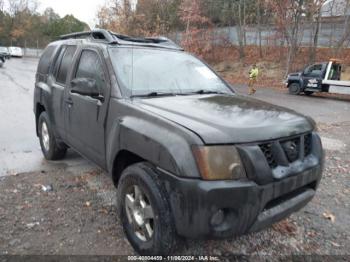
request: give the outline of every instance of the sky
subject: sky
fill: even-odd
[[[98,8],[104,4],[107,0],[38,0],[39,4],[39,12],[43,12],[47,7],[52,7],[56,13],[58,13],[62,18],[66,15],[72,14],[73,15],[80,20],[88,24],[92,28],[96,25],[96,15]]]

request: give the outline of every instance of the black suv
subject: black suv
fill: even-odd
[[[139,254],[170,254],[181,236],[187,238],[222,238],[259,230],[285,217],[306,205],[314,195],[321,178],[323,159],[323,152],[319,136],[315,132],[315,124],[313,120],[290,110],[236,94],[229,85],[204,63],[186,52],[166,38],[133,38],[102,30],[65,35],[48,46],[41,57],[37,71],[34,98],[34,109],[38,136],[44,156],[48,161],[63,158],[69,146],[104,169],[110,174],[117,189],[118,198],[118,214],[128,240]]]

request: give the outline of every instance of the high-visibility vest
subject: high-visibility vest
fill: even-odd
[[[254,68],[250,70],[249,75],[250,78],[256,78],[258,76],[259,72],[258,68]]]

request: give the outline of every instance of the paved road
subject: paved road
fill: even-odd
[[[47,171],[56,169],[59,167],[71,169],[77,173],[81,170],[97,168],[74,152],[69,152],[67,157],[64,161],[52,162],[48,162],[43,159],[38,140],[35,134],[35,123],[33,111],[33,95],[35,75],[38,59],[24,58],[22,59],[12,59],[6,62],[0,70],[0,144],[0,176],[8,175],[22,172],[41,171]]]
[[[22,58],[24,59],[12,59],[6,62],[3,68],[0,68],[0,117],[1,121],[0,126],[0,176],[23,172],[42,171],[54,170],[58,168],[65,168],[71,172],[81,172],[93,169],[97,167],[70,150],[65,160],[56,162],[48,162],[43,159],[35,132],[35,125],[33,111],[32,98],[35,74],[38,59]],[[267,89],[262,89],[257,92],[255,96],[259,99],[291,108],[295,110],[312,116],[317,122],[331,124],[350,121],[350,102],[329,98],[298,96],[292,96],[285,93]],[[247,92],[246,87],[240,87],[236,90],[243,93]]]
[[[287,107],[303,114],[311,116],[318,124],[332,124],[346,122],[350,121],[350,98],[339,97],[334,95],[326,94],[323,96],[307,96],[303,95],[297,96],[287,94],[287,89],[283,91],[271,89],[258,89],[257,93],[253,94],[255,98],[263,100],[270,103],[282,106]],[[248,88],[243,86],[234,86],[239,93],[248,94]]]

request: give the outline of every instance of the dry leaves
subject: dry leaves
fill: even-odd
[[[282,221],[278,223],[277,223],[272,226],[274,230],[281,233],[282,234],[291,235],[295,235],[297,230],[297,226],[292,222],[287,219]]]

